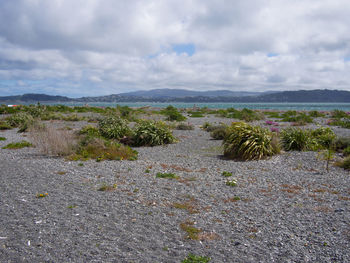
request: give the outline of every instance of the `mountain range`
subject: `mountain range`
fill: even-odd
[[[221,90],[211,91],[193,91],[181,89],[156,89],[145,91],[136,91],[132,92],[115,94],[104,96],[91,97],[71,98],[63,96],[54,96],[43,94],[27,94],[12,96],[4,96],[0,97],[0,102],[10,104],[18,104],[22,102],[28,103],[45,102],[125,102],[192,102],[196,103],[203,102],[262,102],[321,102],[337,102],[350,103],[350,91],[340,90],[309,90],[287,91],[279,91],[253,92]]]

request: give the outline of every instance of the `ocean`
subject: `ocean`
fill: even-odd
[[[116,105],[134,107],[143,107],[148,106],[153,107],[164,108],[171,105],[177,108],[190,108],[197,107],[201,108],[205,107],[215,109],[226,109],[232,107],[238,109],[249,108],[247,109],[286,110],[304,110],[331,111],[337,109],[337,110],[350,111],[350,103],[173,103],[139,102],[124,102],[120,103],[100,102],[92,102],[87,104],[91,106],[106,107],[115,107]],[[47,105],[60,104],[70,106],[83,106],[87,103],[75,103],[42,103]]]

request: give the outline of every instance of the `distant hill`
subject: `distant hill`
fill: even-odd
[[[69,98],[64,96],[54,96],[43,94],[23,94],[25,95],[7,96],[0,97],[0,102],[54,102],[56,101],[61,102],[65,102],[73,100]]]
[[[140,91],[102,96],[94,97],[70,98],[63,96],[53,96],[42,94],[27,94],[15,96],[10,96],[0,97],[0,103],[5,103],[12,104],[24,102],[28,103],[45,102],[81,102],[85,103],[94,102],[177,102],[188,102],[192,103],[208,102],[206,103],[215,102],[244,102],[272,102],[298,102],[302,103],[315,102],[313,103],[322,102],[337,102],[350,103],[350,92],[342,90],[304,90],[294,91],[272,92],[265,92],[261,93],[257,92],[234,92],[226,90],[210,91],[192,91],[177,89],[155,89],[157,90],[144,91]]]
[[[259,96],[258,99],[259,101],[270,102],[330,102],[328,103],[335,102],[350,102],[350,92],[341,90],[329,90],[307,90],[291,91],[287,91],[266,95]]]
[[[194,91],[182,89],[152,89],[154,90],[127,92],[129,93],[121,93],[117,95],[122,96],[131,96],[135,97],[154,98],[173,98],[196,97],[233,97],[252,96],[256,96],[273,92],[255,92],[235,91],[225,90],[203,91]]]

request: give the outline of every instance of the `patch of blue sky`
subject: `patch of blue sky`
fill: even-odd
[[[346,56],[348,57],[344,57],[344,61],[347,62],[349,62],[350,60],[350,56]]]
[[[188,55],[188,56],[192,56],[196,52],[195,45],[192,43],[189,43],[185,44],[173,44],[172,47],[172,51],[176,53],[178,55],[184,54],[184,53]]]
[[[267,57],[277,57],[278,55],[278,53],[269,53],[268,52]]]

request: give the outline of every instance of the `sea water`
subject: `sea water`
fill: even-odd
[[[70,106],[83,106],[87,104],[90,106],[105,107],[115,107],[118,105],[122,106],[137,107],[145,107],[147,106],[160,108],[164,108],[171,105],[177,108],[201,108],[205,107],[213,109],[224,109],[231,108],[241,109],[245,108],[252,109],[280,110],[304,110],[331,111],[337,109],[337,110],[350,111],[350,103],[179,103],[175,103],[140,102],[98,102],[81,103],[73,102],[69,102],[65,103],[42,103],[50,105],[59,104]]]

